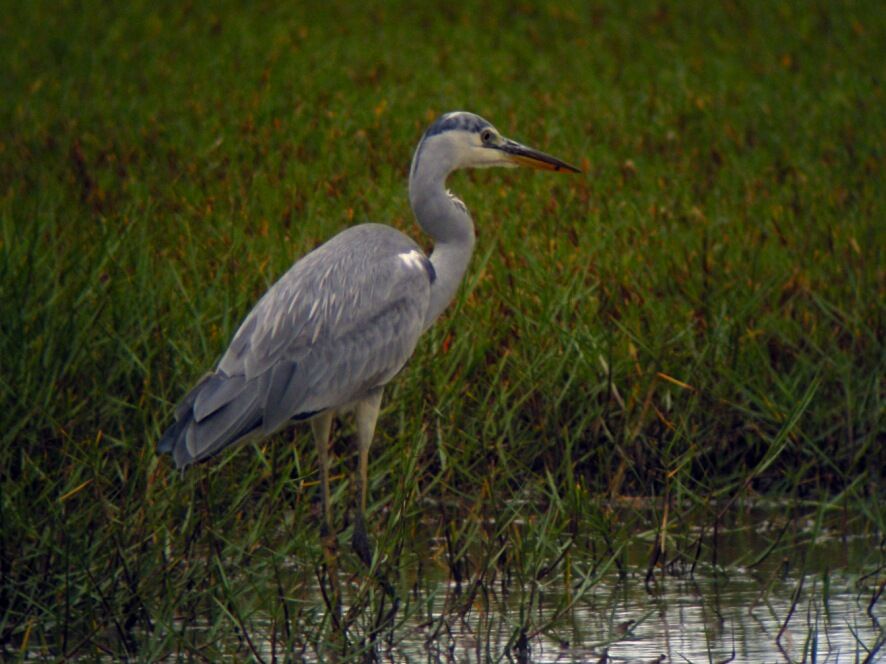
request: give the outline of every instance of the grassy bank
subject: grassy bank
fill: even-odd
[[[883,533],[883,428],[886,201],[884,187],[886,19],[878,3],[633,4],[393,6],[186,5],[35,2],[9,6],[0,17],[0,375],[0,507],[2,647],[12,653],[25,645],[52,654],[137,652],[146,659],[172,650],[213,658],[209,645],[256,616],[294,627],[279,638],[319,640],[332,619],[324,604],[295,605],[297,589],[321,576],[313,450],[303,429],[228,455],[181,478],[153,449],[177,398],[218,359],[244,314],[294,259],[349,224],[383,220],[419,238],[404,194],[409,160],[424,127],[443,111],[463,108],[485,115],[505,134],[584,166],[577,178],[508,171],[459,174],[450,182],[478,222],[478,250],[457,302],[421,343],[408,369],[388,390],[370,467],[373,531],[390,574],[423,560],[412,541],[442,537],[431,558],[457,578],[500,568],[528,578],[569,567],[565,549],[614,565],[635,524],[614,518],[605,498],[653,497],[654,522],[685,538],[677,551],[715,551],[693,528],[713,528],[728,510],[759,495],[841,518],[847,527]],[[348,422],[337,435],[336,513],[344,529],[353,446]],[[207,632],[193,636],[175,620],[204,616]],[[355,602],[377,609],[385,595],[376,587]]]

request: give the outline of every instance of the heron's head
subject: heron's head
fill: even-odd
[[[581,172],[577,168],[552,156],[526,146],[505,137],[488,121],[473,113],[459,111],[445,114],[427,129],[417,149],[413,160],[412,173],[414,174],[425,159],[431,160],[448,172],[461,168],[510,167],[524,166],[538,169],[569,172]]]

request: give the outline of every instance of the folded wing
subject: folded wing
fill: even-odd
[[[243,322],[215,371],[202,379],[182,401],[176,411],[176,421],[162,437],[157,450],[172,453],[179,468],[213,456],[222,449],[247,438],[271,434],[290,421],[308,418],[319,412],[344,406],[390,380],[406,363],[419,339],[427,310],[433,274],[430,264],[410,238],[385,225],[365,224],[344,231],[297,262],[267,292]]]

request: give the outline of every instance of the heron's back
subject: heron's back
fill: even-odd
[[[388,225],[365,224],[347,229],[299,260],[268,290],[241,325],[215,372],[206,376],[187,395],[176,410],[176,422],[164,433],[157,450],[172,453],[179,468],[207,458],[228,446],[250,437],[271,434],[292,420],[304,419],[322,411],[343,407],[390,380],[403,367],[413,351],[422,330],[434,275],[431,265],[414,241]]]

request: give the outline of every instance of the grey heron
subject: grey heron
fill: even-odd
[[[490,122],[470,112],[451,112],[440,117],[425,132],[414,154],[409,176],[408,197],[418,225],[435,241],[429,257],[414,240],[390,226],[368,223],[348,228],[297,261],[264,295],[242,323],[216,368],[189,391],[175,410],[175,419],[158,442],[159,453],[170,453],[179,469],[209,458],[233,444],[270,435],[294,421],[309,420],[317,448],[324,527],[330,535],[334,532],[330,503],[328,447],[331,423],[336,412],[355,411],[359,460],[355,487],[359,497],[352,539],[353,548],[367,565],[371,558],[364,517],[366,507],[368,455],[385,385],[406,365],[422,333],[434,323],[453,298],[467,268],[475,242],[474,223],[465,205],[444,187],[448,175],[459,168],[525,166],[553,171],[580,172],[576,167],[502,136]]]

